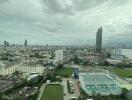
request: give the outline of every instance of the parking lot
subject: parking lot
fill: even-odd
[[[64,92],[65,96],[64,94],[64,100],[71,100],[72,97],[78,97],[80,94],[76,83],[74,79],[70,78],[64,78],[62,82],[62,84],[64,87]],[[72,94],[68,93],[67,84],[67,80],[72,81],[74,85],[74,93]]]

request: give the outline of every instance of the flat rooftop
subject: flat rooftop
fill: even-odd
[[[103,74],[83,74],[85,75],[81,75],[80,78],[80,80],[81,78],[83,82],[87,85],[105,85],[116,84],[111,77],[108,76]]]
[[[79,77],[80,83],[81,86],[83,90],[85,90],[87,94],[91,96],[92,95],[94,94],[92,93],[98,94],[98,93],[102,95],[109,95],[111,94],[116,95],[120,95],[121,93],[121,89],[116,83],[109,75],[102,73],[81,73]]]

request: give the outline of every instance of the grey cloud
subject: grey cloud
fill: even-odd
[[[57,32],[59,30],[55,29],[52,29],[48,27],[44,27],[45,30],[49,32]]]
[[[46,12],[52,14],[65,14],[74,15],[74,11],[72,6],[66,5],[64,5],[60,4],[58,0],[42,0],[44,6],[43,7]]]
[[[0,3],[5,3],[11,1],[9,0],[0,0]]]
[[[90,9],[94,7],[102,4],[108,1],[109,0],[73,0],[73,1],[76,5],[76,10],[81,10],[79,11],[84,10]]]
[[[23,0],[9,0],[12,2],[5,3],[1,3],[0,10],[0,40],[8,39],[11,41],[21,41],[25,39],[30,39],[28,40],[33,42],[38,43],[61,44],[76,44],[80,45],[84,44],[93,45],[95,44],[95,40],[96,32],[98,27],[103,26],[103,43],[109,43],[114,41],[121,40],[125,41],[126,40],[132,43],[131,35],[132,25],[131,26],[132,19],[131,21],[132,16],[131,12],[132,6],[132,1],[130,0],[25,0],[23,3]],[[118,41],[118,44],[122,42]]]
[[[62,4],[58,2],[60,1],[58,0],[42,0],[44,5],[45,10],[46,8],[47,13],[56,13],[54,14],[58,13],[57,14],[59,13],[73,15],[78,11],[86,10],[102,4],[103,3],[107,2],[109,0],[67,0],[71,2],[71,5],[64,5],[63,1],[65,0],[62,0]]]
[[[43,0],[43,4],[45,5],[47,10],[52,12],[55,13],[62,12],[63,10],[63,9],[59,3],[58,4],[57,0]]]

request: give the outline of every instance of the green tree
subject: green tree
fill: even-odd
[[[2,97],[3,95],[0,91],[0,100],[2,100]]]
[[[77,55],[75,55],[73,59],[73,60],[75,64],[79,64],[79,59]]]
[[[98,93],[96,97],[96,100],[102,100],[102,98],[101,94]]]
[[[87,99],[88,98],[88,94],[81,88],[80,87],[80,92],[82,99],[83,100]]]
[[[109,62],[105,60],[104,63],[105,66],[109,66],[111,64]]]
[[[121,97],[125,100],[126,100],[126,96],[128,92],[129,91],[125,88],[122,88],[122,92]]]

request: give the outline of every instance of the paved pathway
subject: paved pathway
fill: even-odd
[[[40,88],[39,93],[37,99],[38,100],[40,100],[44,89],[45,88],[45,84],[43,84]]]

